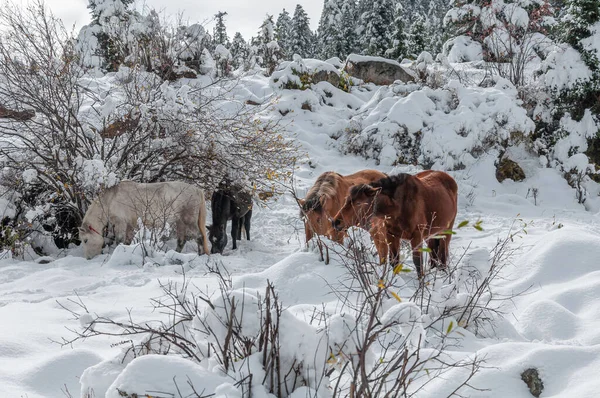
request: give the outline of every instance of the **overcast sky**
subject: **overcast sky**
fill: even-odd
[[[135,0],[135,9],[153,8],[163,15],[175,18],[179,13],[183,14],[184,20],[189,20],[190,23],[210,21],[218,11],[227,11],[226,22],[228,35],[231,39],[236,31],[240,31],[246,40],[257,34],[259,27],[267,13],[274,15],[274,22],[284,7],[292,16],[298,0],[220,0],[216,1],[198,0]],[[90,19],[87,7],[88,0],[44,0],[57,17],[62,19],[66,26],[70,27],[75,23],[78,31],[82,26],[88,23]],[[323,0],[306,0],[301,3],[310,19],[312,29],[316,31],[323,5]],[[212,34],[212,22],[207,27]]]

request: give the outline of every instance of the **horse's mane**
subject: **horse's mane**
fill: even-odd
[[[302,207],[304,211],[321,211],[324,198],[325,199],[336,197],[339,179],[343,177],[339,174],[331,171],[323,173],[319,176],[315,183],[308,192]]]
[[[354,199],[358,195],[366,190],[370,190],[374,187],[373,185],[365,184],[357,184],[359,185],[352,186],[350,190],[349,196]]]
[[[372,188],[381,188],[381,193],[388,196],[393,197],[395,192],[397,188],[405,183],[407,178],[412,175],[405,173],[399,173],[399,174],[383,178],[371,184]]]

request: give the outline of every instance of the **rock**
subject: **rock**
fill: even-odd
[[[508,178],[516,182],[524,180],[526,176],[522,168],[515,162],[507,158],[503,158],[498,164],[496,170],[496,177],[499,182],[501,182]]]
[[[544,386],[542,381],[539,376],[537,369],[533,368],[529,368],[522,373],[521,376],[522,379],[527,385],[531,394],[536,398],[540,396],[543,390]]]
[[[333,86],[338,87],[339,85],[339,79],[340,79],[339,75],[333,72],[325,70],[319,70],[312,75],[312,83],[315,84],[322,81],[326,81],[333,85]]]
[[[416,80],[414,75],[408,70],[403,67],[396,61],[379,57],[362,56],[355,54],[350,54],[346,61],[346,65],[344,69],[349,75],[360,79],[366,82],[371,82],[377,85],[389,85],[393,83],[397,80],[404,82],[411,82]]]

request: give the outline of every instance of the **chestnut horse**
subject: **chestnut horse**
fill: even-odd
[[[300,199],[299,203],[301,207],[300,217],[304,220],[306,241],[308,243],[314,234],[325,236],[341,244],[346,233],[337,231],[332,226],[331,221],[333,217],[344,204],[351,187],[360,184],[367,184],[385,178],[387,175],[376,170],[363,170],[350,175],[344,176],[337,173],[329,171],[320,175],[313,186],[309,190],[305,199]]]
[[[345,204],[331,223],[339,231],[347,228],[346,221],[352,219],[352,213],[371,214],[371,222],[384,223],[386,232],[385,236],[390,241],[392,254],[397,255],[396,248],[400,239],[409,240],[413,251],[413,260],[419,277],[423,276],[422,267],[422,253],[421,246],[424,239],[428,244],[432,267],[438,264],[443,267],[447,266],[451,233],[445,233],[453,228],[457,210],[457,195],[458,187],[454,179],[445,172],[428,170],[414,175],[404,173],[384,178],[370,184],[359,185],[352,188]]]

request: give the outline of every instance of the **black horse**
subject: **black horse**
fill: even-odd
[[[211,254],[222,253],[227,243],[226,225],[228,220],[232,220],[232,224],[231,235],[233,243],[233,249],[236,249],[236,240],[241,240],[241,230],[243,225],[246,232],[246,238],[250,241],[250,228],[252,212],[252,198],[250,194],[238,187],[231,186],[229,187],[221,187],[213,193],[211,201],[212,215],[212,225],[208,226],[209,239],[212,245],[211,250]]]

